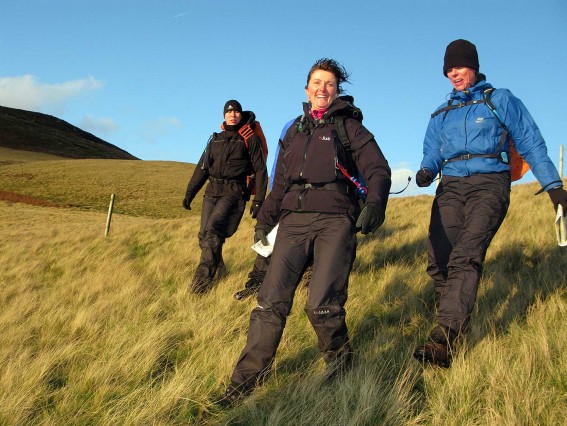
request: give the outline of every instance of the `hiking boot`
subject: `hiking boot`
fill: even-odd
[[[234,294],[234,296],[237,300],[241,300],[247,297],[257,294],[260,288],[262,281],[255,277],[251,277],[247,282],[244,289],[239,291]]]
[[[212,281],[210,278],[199,275],[196,274],[193,279],[189,286],[188,291],[196,294],[200,294],[204,293],[210,289],[212,285]]]
[[[416,347],[414,351],[413,356],[419,361],[423,363],[431,364],[446,368],[450,367],[451,362],[452,358],[451,353],[447,345],[442,344],[433,342],[428,342],[424,344]]]
[[[324,374],[324,381],[330,381],[344,377],[347,372],[352,368],[352,352],[349,345],[338,351],[328,352],[324,353],[323,357],[326,363],[326,366]]]
[[[439,366],[445,368],[449,368],[451,363],[454,345],[458,335],[458,332],[448,327],[444,327],[437,325],[431,332],[427,342],[422,345],[417,346],[414,351],[413,355],[418,361]]]
[[[235,386],[231,384],[227,388],[223,396],[219,400],[215,401],[215,405],[225,408],[231,407],[243,399],[253,391],[251,389]]]

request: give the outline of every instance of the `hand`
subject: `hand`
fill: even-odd
[[[251,204],[250,209],[250,213],[253,219],[256,219],[262,205],[262,202],[258,201],[253,201]]]
[[[433,181],[434,177],[432,172],[429,169],[423,168],[416,173],[415,181],[416,179],[416,184],[420,187],[426,187],[430,186]]]
[[[555,208],[557,211],[558,205],[561,205],[563,209],[564,217],[567,212],[567,191],[561,187],[557,187],[552,189],[548,191],[548,193]]]
[[[191,205],[192,199],[187,195],[186,195],[182,203],[183,208],[184,208],[187,210],[191,210],[190,203]]]
[[[361,230],[361,234],[365,235],[372,232],[376,231],[383,223],[385,219],[385,212],[373,204],[366,204],[360,214],[356,223],[356,228]]]
[[[260,241],[262,245],[266,246],[270,245],[268,241],[267,236],[270,231],[270,229],[266,227],[257,225],[255,229],[254,240],[255,243],[259,241]]]

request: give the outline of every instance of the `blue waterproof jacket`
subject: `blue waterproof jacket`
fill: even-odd
[[[279,155],[281,140],[282,142],[288,130],[295,121],[296,119],[294,118],[285,124],[281,132],[279,140],[276,148],[275,157],[272,166],[270,174],[269,189],[272,190],[276,167],[277,163],[277,159]]]
[[[443,175],[463,177],[477,174],[497,173],[509,170],[509,166],[497,158],[484,158],[480,157],[450,162],[443,166],[444,161],[467,154],[497,154],[501,135],[504,129],[486,103],[477,103],[441,113],[430,119],[424,141],[421,167],[431,170],[434,176],[442,170]],[[562,182],[556,169],[548,155],[545,142],[536,124],[524,104],[507,89],[497,89],[492,92],[491,99],[500,117],[506,126],[518,152],[529,165],[534,175],[545,191],[557,186],[562,186]],[[486,89],[493,87],[483,79],[467,91],[452,91],[451,98],[453,105],[464,103],[474,100],[482,100]],[[508,141],[502,150],[508,153]],[[446,107],[448,103],[444,103],[438,109]]]

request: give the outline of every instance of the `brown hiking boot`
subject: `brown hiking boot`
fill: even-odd
[[[446,368],[450,367],[452,357],[449,349],[447,345],[442,344],[433,342],[428,342],[424,344],[416,347],[414,351],[413,355],[417,360],[421,362],[440,366],[441,367]]]
[[[238,403],[252,392],[252,389],[240,386],[241,387],[230,384],[221,398],[214,402],[214,404],[220,407],[225,408],[229,408],[233,406]]]
[[[414,351],[413,355],[418,361],[439,366],[445,368],[450,367],[455,341],[459,333],[452,329],[437,325],[431,332],[427,342],[422,345],[417,346]]]

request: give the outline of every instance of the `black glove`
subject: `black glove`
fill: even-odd
[[[433,174],[429,169],[423,168],[416,173],[415,181],[416,179],[416,184],[420,187],[428,187],[432,183],[434,178]]]
[[[258,201],[253,201],[251,204],[250,209],[250,213],[253,219],[256,219],[262,205],[262,202]]]
[[[255,243],[259,241],[265,246],[269,245],[268,241],[267,236],[271,230],[271,227],[266,226],[257,224],[255,228],[254,241]]]
[[[561,187],[557,187],[552,189],[548,191],[548,193],[555,208],[557,210],[558,205],[562,205],[564,216],[567,212],[567,191]]]
[[[187,193],[182,203],[183,208],[184,208],[187,210],[191,210],[190,203],[191,205],[192,199]]]
[[[383,223],[385,219],[385,215],[384,211],[373,204],[366,204],[362,210],[360,214],[356,223],[356,228],[361,230],[361,234],[365,235],[372,232],[376,231]]]

